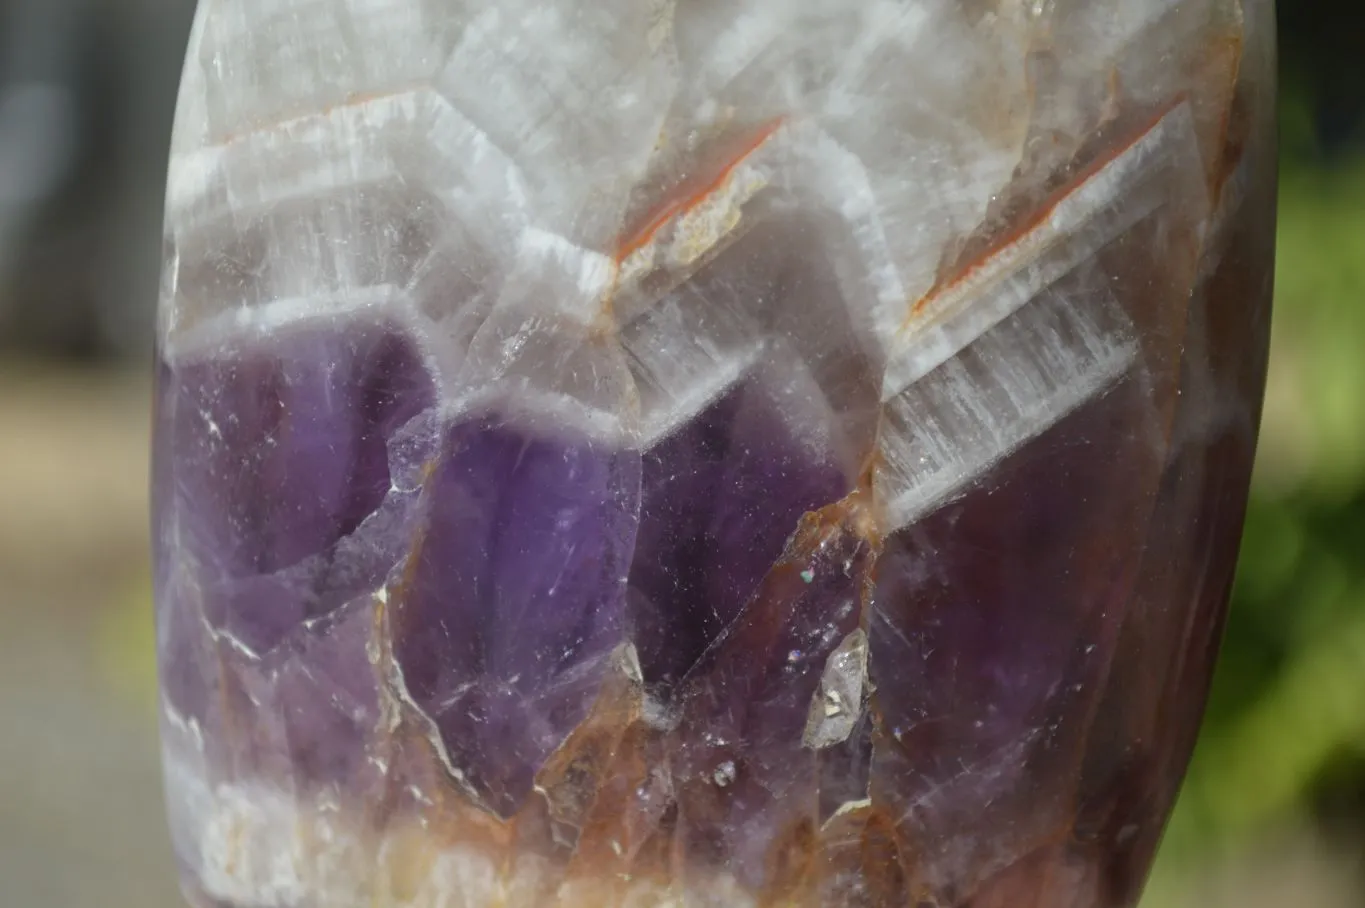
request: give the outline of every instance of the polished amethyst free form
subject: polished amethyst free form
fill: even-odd
[[[165,762],[173,839],[190,900],[230,908],[540,908],[546,906],[1117,908],[1135,903],[1191,748],[1218,640],[1247,492],[1265,363],[1274,207],[1272,5],[1261,0],[201,0],[183,80],[170,169],[156,405],[154,511]]]

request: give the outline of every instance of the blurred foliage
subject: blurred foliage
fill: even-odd
[[[1291,87],[1282,114],[1282,163],[1275,313],[1270,375],[1253,498],[1248,516],[1230,621],[1200,742],[1164,846],[1158,877],[1167,876],[1285,826],[1307,821],[1365,844],[1365,147],[1325,153],[1319,144],[1320,130],[1302,93]]]

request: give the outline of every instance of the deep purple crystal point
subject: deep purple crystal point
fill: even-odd
[[[191,899],[229,908],[935,906],[950,908],[1126,908],[1136,902],[1198,725],[1234,563],[1264,383],[1274,206],[1272,5],[1262,0],[762,2],[291,0],[272,6],[202,0],[182,89],[169,184],[152,483],[165,755],[173,838]]]
[[[434,722],[453,768],[493,811],[512,817],[531,790],[537,772],[589,710],[613,649],[626,641],[626,582],[640,510],[640,455],[586,439],[534,437],[486,416],[462,420],[448,431],[424,489],[422,514],[392,604],[394,653],[413,703]]]

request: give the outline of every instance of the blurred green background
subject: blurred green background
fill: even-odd
[[[155,739],[152,635],[146,561],[147,348],[157,280],[160,201],[171,109],[192,4],[187,0],[0,0],[0,908],[168,908],[178,904],[162,819]],[[1144,908],[1361,908],[1365,903],[1365,13],[1360,5],[1282,4],[1283,77],[1281,222],[1272,365],[1255,487],[1231,619],[1203,734]]]

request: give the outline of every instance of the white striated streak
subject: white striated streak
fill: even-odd
[[[739,381],[757,362],[763,349],[761,344],[756,344],[716,361],[714,367],[703,371],[667,399],[661,399],[643,413],[636,444],[642,450],[647,450],[696,416],[709,404],[720,397]]]
[[[265,790],[250,793],[235,786],[222,786],[214,793],[213,808],[202,828],[199,875],[200,883],[211,896],[235,903],[285,908],[305,904],[305,900],[319,893],[312,892],[302,843],[296,832],[299,822],[291,802]]]
[[[1138,348],[1115,305],[1049,292],[885,405],[880,444],[882,462],[875,479],[876,494],[885,508],[888,527],[904,527],[964,490],[996,463],[1116,381],[1135,362]]]
[[[585,323],[590,321],[599,310],[615,279],[616,266],[608,256],[576,245],[560,235],[534,227],[528,227],[520,233],[516,264],[519,270],[551,285],[561,279],[572,283],[572,291],[548,297],[543,306],[546,312],[561,312]]]
[[[374,825],[374,815],[322,797],[308,801],[265,781],[250,780],[213,785],[200,763],[187,763],[183,755],[166,752],[166,772],[179,806],[194,805],[179,842],[181,856],[209,898],[257,908],[299,908],[308,904],[334,908],[484,908],[495,904],[507,908],[596,908],[617,904],[656,906],[706,905],[751,908],[756,904],[731,875],[719,870],[712,876],[688,879],[681,888],[649,879],[580,876],[551,895],[565,871],[532,852],[504,852],[505,845],[491,840],[453,843],[426,828],[426,818],[401,819],[388,826]]]
[[[524,220],[528,193],[520,168],[490,140],[487,134],[432,89],[418,89],[374,97],[282,122],[247,134],[231,142],[171,156],[168,173],[167,210],[171,228],[181,230],[216,218],[279,204],[289,200],[322,197],[340,188],[387,182],[414,183],[448,204],[452,216]]]
[[[845,266],[840,268],[839,280],[850,300],[861,296],[853,288],[861,285],[870,289],[866,308],[855,305],[851,313],[862,328],[880,339],[889,312],[899,312],[904,305],[906,290],[887,235],[876,193],[863,162],[853,153],[823,130],[811,124],[802,123],[792,130],[792,141],[797,145],[803,166],[797,178],[809,182],[820,203],[840,219],[853,245],[861,272],[850,274]]]
[[[1195,148],[1192,117],[1187,104],[1180,104],[1120,154],[1058,202],[1043,221],[927,301],[926,307],[907,331],[898,354],[888,364],[881,397],[885,402],[943,363],[1167,201],[1159,192],[1141,192],[1141,184],[1167,166],[1176,154]]]
[[[224,346],[243,340],[264,340],[275,336],[292,326],[303,325],[325,319],[378,318],[404,322],[412,320],[414,310],[405,292],[394,286],[362,287],[346,293],[320,295],[313,297],[281,299],[258,305],[242,305],[225,310],[184,330],[172,332],[164,339],[162,353],[170,363],[217,355]]]
[[[669,14],[667,7],[633,0],[501,0],[497,4],[475,3],[464,30],[435,82],[439,90],[511,156],[527,175],[538,222],[577,241],[603,248],[617,228],[634,183],[645,172],[679,80],[670,45],[659,25]]]
[[[721,395],[756,363],[765,345],[762,328],[745,309],[751,301],[743,294],[712,283],[710,287],[683,286],[623,328],[622,341],[641,401],[640,448],[645,449],[700,412],[708,403]]]
[[[429,81],[438,72],[461,24],[463,0],[413,0],[401,4],[386,0],[203,0],[199,5],[200,28],[196,28],[189,46],[187,70],[205,82],[203,106],[185,113],[184,130],[194,129],[199,141],[214,141],[288,118],[343,103],[358,94],[381,93]],[[187,132],[178,144],[190,148],[191,135]]]

